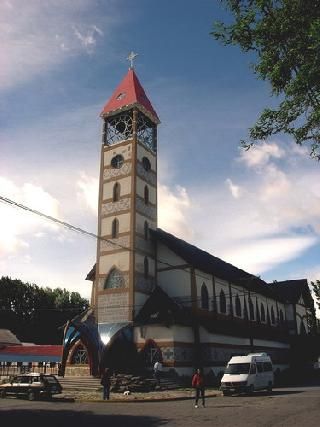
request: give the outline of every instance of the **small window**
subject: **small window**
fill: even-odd
[[[250,369],[249,373],[252,374],[256,374],[256,364],[254,363],[252,363],[250,367]]]
[[[112,222],[112,230],[111,235],[112,233],[112,238],[117,238],[119,230],[119,223],[118,219],[115,218]]]
[[[149,171],[151,168],[151,164],[148,158],[147,157],[143,157],[142,162],[143,166],[146,171]]]
[[[146,205],[149,203],[149,189],[147,185],[146,185],[144,189],[144,201]]]
[[[263,363],[261,362],[257,362],[256,364],[258,373],[262,373],[263,371]]]
[[[144,239],[147,240],[148,240],[149,236],[149,225],[147,221],[145,221],[144,224]]]
[[[149,262],[147,257],[145,257],[144,260],[144,277],[147,278],[148,278],[149,272]]]
[[[220,299],[220,312],[224,314],[226,313],[226,299],[225,294],[223,290],[221,290],[220,293],[219,297]]]
[[[265,313],[265,309],[263,303],[261,303],[260,307],[261,307],[260,311],[261,317],[261,321],[264,322],[266,321]]]
[[[235,302],[235,310],[236,314],[238,317],[242,317],[242,313],[241,302],[239,296],[240,295],[236,295]]]
[[[264,372],[268,372],[272,371],[272,364],[269,362],[264,362],[263,364],[263,368]]]
[[[119,183],[117,181],[114,185],[113,190],[113,202],[115,202],[119,201],[120,197],[120,190],[121,188]]]
[[[209,309],[209,296],[207,288],[207,286],[203,282],[201,289],[201,308],[207,310]]]
[[[122,155],[116,155],[116,156],[112,158],[111,163],[111,165],[113,168],[120,169],[124,162],[124,159]]]

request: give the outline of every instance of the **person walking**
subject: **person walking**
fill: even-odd
[[[162,369],[162,363],[160,361],[156,361],[154,365],[154,376],[157,382],[157,384],[160,388],[160,381]]]
[[[198,408],[198,403],[200,395],[201,395],[202,401],[202,406],[205,407],[205,390],[204,379],[200,369],[197,369],[195,374],[193,375],[192,380],[192,387],[195,388],[195,408]]]
[[[103,374],[101,378],[101,384],[103,387],[103,400],[109,400],[110,396],[111,377],[112,373],[110,368],[105,368]]]

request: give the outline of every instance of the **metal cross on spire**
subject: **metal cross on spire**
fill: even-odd
[[[127,59],[130,63],[130,69],[133,69],[134,67],[134,62],[133,64],[134,59],[138,56],[138,54],[133,52],[134,51],[131,51],[127,58]]]

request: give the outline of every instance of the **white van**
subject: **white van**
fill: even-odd
[[[251,353],[245,356],[235,356],[231,358],[227,366],[221,381],[221,389],[224,395],[229,395],[233,393],[237,393],[244,392],[251,393],[256,390],[261,390],[265,389],[271,392],[274,383],[273,368],[271,358],[265,353]]]

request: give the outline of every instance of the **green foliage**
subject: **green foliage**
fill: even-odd
[[[255,143],[279,132],[283,132],[292,136],[298,145],[307,144],[310,148],[310,155],[320,161],[320,7],[320,0],[221,0],[234,17],[234,22],[229,25],[215,21],[212,33],[213,37],[226,45],[237,45],[245,52],[254,51],[258,60],[252,66],[254,72],[258,77],[271,83],[272,94],[281,100],[277,109],[266,108],[261,114],[255,125],[249,129],[249,137],[247,141],[241,141],[244,147],[249,148]]]
[[[320,280],[316,280],[315,282],[311,282],[312,289],[314,293],[316,299],[316,303],[319,309],[320,309]]]
[[[63,326],[67,321],[86,309],[88,306],[88,301],[80,296],[78,292],[70,292],[65,289],[58,288],[54,289],[48,288],[41,288],[34,284],[25,283],[16,279],[14,280],[8,277],[2,277],[0,280],[0,327],[10,329],[20,340],[34,342],[38,344],[61,344],[63,333]]]

